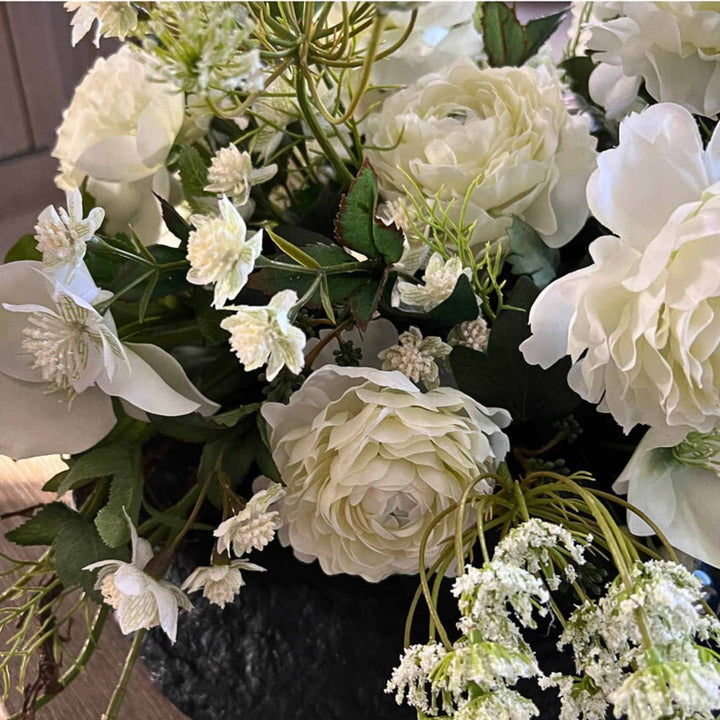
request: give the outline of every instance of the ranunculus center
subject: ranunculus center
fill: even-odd
[[[419,511],[418,502],[409,494],[402,491],[388,491],[372,488],[366,495],[363,501],[363,508],[370,514],[384,527],[391,529],[399,529],[405,527],[415,521]]]

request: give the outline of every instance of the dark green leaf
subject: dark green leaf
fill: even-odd
[[[191,443],[205,443],[217,440],[227,435],[228,429],[236,426],[240,421],[256,412],[259,406],[255,404],[251,404],[211,417],[206,418],[196,413],[182,416],[166,417],[149,414],[150,420],[162,435]]]
[[[42,255],[38,249],[34,236],[31,234],[26,234],[21,237],[6,253],[4,261],[6,263],[23,260],[31,260],[38,261],[42,259]]]
[[[525,54],[526,56],[523,62],[535,55],[541,47],[556,31],[566,14],[566,10],[557,13],[537,18],[528,22],[524,29],[526,47]]]
[[[196,199],[197,198],[209,195],[204,189],[207,184],[207,167],[200,154],[197,149],[190,145],[180,145],[178,159],[178,168],[185,198],[195,210],[199,209]]]
[[[64,503],[54,502],[45,506],[35,515],[18,527],[6,533],[5,537],[12,542],[22,546],[45,545],[51,545],[58,533],[65,523],[71,520],[77,514]]]
[[[383,256],[388,264],[392,264],[398,262],[402,256],[403,248],[403,233],[394,223],[387,226],[375,217],[373,219],[373,236],[374,244]]]
[[[558,66],[565,71],[566,77],[571,90],[584,98],[590,102],[589,87],[589,78],[595,66],[591,58],[587,56],[577,56],[566,59]]]
[[[485,405],[503,407],[510,411],[513,420],[519,422],[530,421],[542,423],[571,413],[581,400],[568,386],[567,375],[571,363],[566,357],[546,370],[526,363],[518,347],[530,334],[527,318],[527,312],[540,292],[527,277],[520,277],[509,296],[507,303],[523,311],[506,309],[499,315],[491,330],[487,353],[478,352],[464,347],[456,347],[449,358],[460,389]]]
[[[42,490],[46,492],[56,492],[62,483],[69,473],[69,470],[64,470],[57,473],[52,477],[43,485]]]
[[[386,278],[386,274],[381,278],[372,278],[368,280],[358,289],[352,293],[349,299],[351,312],[354,320],[361,330],[364,330],[372,317],[378,305],[384,289]]]
[[[193,228],[188,222],[184,220],[168,201],[156,193],[154,193],[156,198],[160,202],[163,220],[168,230],[184,244],[186,244],[190,233]]]
[[[267,233],[271,239],[280,250],[301,266],[308,268],[320,268],[319,262],[309,254],[282,237],[269,228],[265,228]]]
[[[342,199],[335,225],[337,240],[343,245],[370,258],[379,258],[379,253],[375,245],[373,235],[373,225],[377,196],[377,185],[372,168],[365,163]]]
[[[95,447],[80,455],[74,456],[69,462],[70,468],[56,490],[59,496],[70,490],[79,488],[97,479],[112,476],[118,463],[122,463],[126,455],[126,446],[120,443],[105,446]]]
[[[203,288],[197,286],[193,288],[192,297],[192,303],[195,313],[195,317],[199,328],[207,344],[211,347],[226,344],[229,336],[227,331],[220,327],[220,322],[231,313],[230,311],[217,309],[212,306],[212,294]]]
[[[560,259],[559,249],[548,247],[534,229],[515,215],[512,224],[508,231],[510,242],[510,249],[507,258],[513,274],[518,275],[529,275],[538,288],[542,289],[556,277],[556,272]]]

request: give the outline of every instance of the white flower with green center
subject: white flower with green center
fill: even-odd
[[[38,249],[43,254],[43,262],[48,265],[54,265],[58,263],[75,263],[84,257],[87,242],[92,238],[104,220],[104,209],[96,207],[92,209],[86,219],[83,214],[82,195],[78,188],[66,193],[67,210],[49,205],[40,213],[35,229],[35,238]]]
[[[236,145],[232,144],[230,146],[220,149],[213,158],[208,173],[208,183],[204,189],[209,192],[226,194],[239,206],[243,206],[249,201],[251,186],[268,182],[277,172],[277,165],[272,164],[259,168],[253,168],[250,155],[247,151],[240,152]]]
[[[183,415],[197,411],[209,415],[218,408],[191,384],[179,363],[167,353],[154,345],[120,343],[111,313],[100,314],[93,305],[107,297],[94,283],[85,265],[80,262],[70,277],[61,282],[47,272],[41,262],[19,261],[0,266],[0,333],[3,339],[0,358],[0,453],[18,458],[57,453],[79,453],[95,445],[114,427],[116,420],[111,397],[119,397],[129,406],[128,410],[171,416]]]
[[[399,370],[415,383],[422,381],[428,390],[434,389],[439,386],[439,369],[435,359],[446,358],[452,350],[451,346],[445,343],[438,337],[431,336],[424,338],[418,328],[412,326],[408,331],[399,335],[399,343],[378,353],[378,358],[383,361],[382,370]]]
[[[278,483],[271,483],[267,489],[261,490],[254,494],[243,509],[235,515],[223,521],[214,532],[214,536],[218,538],[217,545],[218,553],[229,552],[231,547],[236,556],[240,557],[252,550],[262,550],[274,538],[276,530],[283,525],[278,511],[269,509],[270,505],[282,499],[285,494],[284,488]]]
[[[691,432],[682,440],[682,434],[673,434],[650,429],[639,443],[632,457],[612,488],[617,492],[628,495],[628,501],[648,516],[661,530],[674,547],[714,566],[720,567],[720,541],[717,531],[720,511],[720,430],[713,430],[708,433]],[[633,534],[643,536],[655,534],[653,529],[634,513],[628,511],[628,527]]]
[[[93,563],[84,567],[84,570],[100,569],[95,587],[102,593],[105,603],[117,611],[117,617],[122,634],[129,634],[140,629],[149,629],[159,625],[167,635],[171,642],[176,642],[178,609],[191,610],[192,604],[184,593],[170,582],[156,578],[146,573],[145,569],[153,557],[152,547],[148,541],[138,536],[137,531],[126,514],[131,533],[132,549],[132,557],[129,563],[111,559]]]
[[[236,311],[235,314],[222,320],[220,326],[231,334],[230,343],[232,349],[248,371],[256,369],[267,363],[266,375],[268,382],[272,381],[283,367],[287,367],[293,374],[299,374],[303,368],[304,360],[303,351],[306,341],[305,335],[300,329],[293,326],[288,313],[296,305],[298,298],[293,290],[285,290],[276,294],[266,306],[247,306],[227,307]]]
[[[76,12],[71,21],[72,31],[72,44],[73,48],[90,30],[93,23],[97,22],[94,40],[94,45],[99,46],[100,37],[116,37],[122,40],[136,29],[139,17],[130,2],[117,2],[65,2],[65,9],[69,12]]]
[[[248,238],[246,225],[241,215],[227,197],[223,197],[219,202],[220,217],[192,216],[191,220],[196,228],[189,236],[187,257],[191,267],[187,274],[187,279],[190,283],[198,285],[214,284],[214,296],[213,305],[217,308],[222,308],[228,300],[234,298],[244,286],[262,250],[262,229],[258,231]]]
[[[415,284],[404,281],[398,281],[397,291],[401,302],[413,306],[419,306],[426,312],[430,311],[451,295],[460,276],[465,275],[470,278],[470,270],[463,267],[459,258],[455,256],[446,261],[439,253],[434,253],[428,262],[423,279],[423,284]]]
[[[241,558],[225,564],[197,567],[182,584],[181,589],[191,593],[203,590],[203,596],[211,603],[223,609],[228,602],[232,602],[245,583],[240,570],[253,571],[265,571],[262,567]]]

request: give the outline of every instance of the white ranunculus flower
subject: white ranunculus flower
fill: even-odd
[[[633,101],[642,81],[651,96],[658,101],[678,103],[695,114],[713,117],[720,113],[720,13],[716,3],[694,2],[609,2],[596,4],[602,7],[604,19],[591,17],[585,47],[594,53],[593,60],[600,63],[590,77],[590,91],[594,100],[606,108],[611,117],[620,117]]]
[[[284,525],[279,534],[281,541],[292,546],[297,557],[305,562],[317,558],[327,574],[346,573],[360,575],[368,581],[378,581],[392,574],[417,572],[421,538],[430,521],[459,498],[465,489],[504,458],[510,444],[501,429],[511,422],[506,410],[484,407],[456,389],[440,388],[423,394],[400,372],[384,372],[369,368],[326,366],[312,374],[287,404],[265,403],[261,412],[268,425],[269,443],[287,493],[280,510]],[[431,564],[439,555],[441,540],[453,534],[455,518],[451,512],[430,535],[426,561]],[[477,490],[491,492],[491,483],[482,482]]]
[[[561,247],[574,237],[584,224],[588,213],[583,187],[595,166],[595,139],[590,135],[587,117],[569,115],[563,101],[560,84],[541,69],[500,67],[480,70],[470,59],[462,59],[440,72],[424,76],[411,86],[387,98],[380,112],[368,119],[368,144],[388,149],[367,151],[367,156],[377,174],[384,197],[393,200],[410,190],[407,173],[427,198],[439,197],[442,202],[454,204],[450,212],[459,216],[463,198],[474,183],[465,212],[465,224],[477,221],[472,239],[476,252],[484,252],[485,244],[504,238],[515,214],[535,228],[550,247]]]
[[[148,629],[159,625],[174,644],[176,639],[177,629],[178,609],[191,610],[192,604],[185,594],[170,582],[156,578],[143,571],[153,557],[152,547],[146,539],[138,537],[137,531],[126,514],[131,533],[132,557],[129,563],[111,559],[92,563],[82,569],[87,570],[100,569],[95,587],[100,590],[106,603],[116,610],[121,632],[128,634],[141,629]]]
[[[548,367],[567,353],[574,364],[567,379],[578,394],[611,414],[627,432],[639,422],[656,428],[673,427],[709,432],[720,419],[720,391],[715,371],[720,358],[720,132],[716,131],[705,151],[692,115],[676,104],[657,104],[622,121],[618,148],[600,154],[598,168],[588,183],[588,202],[597,220],[619,236],[601,236],[589,246],[594,264],[556,280],[543,291],[529,312],[533,335],[521,345],[526,361]]]
[[[613,487],[616,492],[627,495],[629,502],[647,515],[659,528],[674,547],[716,567],[720,567],[720,543],[717,530],[720,513],[720,432],[715,430],[708,434],[691,433],[684,440],[681,435],[650,429],[641,440],[632,457]],[[643,536],[655,534],[650,526],[635,514],[628,510],[628,527],[633,534]]]
[[[184,97],[167,84],[151,79],[146,66],[127,45],[120,50],[110,57],[98,59],[77,88],[70,105],[63,113],[63,121],[58,130],[58,139],[52,155],[60,161],[60,173],[56,179],[57,185],[66,191],[79,186],[85,177],[89,177],[88,190],[106,210],[111,232],[131,224],[145,244],[155,242],[162,221],[158,204],[152,194],[153,190],[166,197],[169,189],[169,179],[164,166],[167,155],[183,123]]]
[[[120,342],[111,313],[100,314],[92,305],[108,297],[94,283],[82,262],[62,281],[48,273],[41,262],[19,261],[0,266],[0,333],[3,339],[0,352],[0,453],[16,459],[48,454],[82,452],[99,442],[116,424],[111,397],[119,397],[137,409],[159,415],[174,416],[196,412],[210,414],[219,407],[205,398],[190,382],[179,363],[162,349],[153,345]]]

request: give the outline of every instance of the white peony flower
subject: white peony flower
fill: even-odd
[[[618,148],[600,154],[598,168],[588,183],[588,202],[597,220],[619,236],[603,236],[589,246],[594,264],[554,281],[540,294],[529,314],[533,335],[520,346],[527,361],[547,367],[568,353],[574,363],[567,380],[581,396],[612,415],[627,432],[639,422],[656,428],[671,427],[710,432],[720,417],[720,389],[714,379],[720,354],[718,335],[720,292],[717,249],[720,231],[720,132],[716,132],[704,151],[695,121],[687,110],[672,104],[657,104],[622,121]]]
[[[213,158],[208,173],[208,183],[204,189],[209,192],[220,193],[226,193],[238,206],[243,206],[249,201],[251,188],[253,185],[265,183],[277,173],[277,165],[272,164],[259,168],[253,168],[250,154],[246,152],[240,152],[236,145],[232,144],[218,151]]]
[[[472,186],[464,218],[465,225],[476,220],[472,242],[477,253],[484,252],[485,244],[504,238],[515,214],[535,228],[550,247],[560,247],[573,238],[582,227],[588,215],[583,188],[595,165],[595,140],[589,133],[588,118],[570,115],[564,105],[560,84],[541,69],[503,68],[479,69],[471,60],[462,58],[440,72],[424,76],[413,85],[387,98],[380,112],[368,119],[368,145],[392,149],[368,151],[367,156],[378,176],[385,199],[395,199],[410,188],[407,173],[427,198],[439,197],[458,222],[465,195]]]
[[[678,103],[693,113],[714,118],[720,111],[720,13],[715,6],[702,2],[607,2],[595,4],[602,7],[602,18],[592,17],[586,33],[586,47],[593,53],[593,60],[599,63],[590,78],[590,92],[593,99],[605,108],[610,117],[621,117],[635,99],[642,81],[647,91],[656,101]]]
[[[192,216],[191,221],[196,229],[189,234],[187,257],[191,267],[187,274],[187,281],[197,285],[214,284],[214,296],[213,305],[217,308],[222,308],[228,300],[234,298],[246,284],[248,276],[254,268],[255,262],[262,250],[262,229],[256,232],[248,239],[246,224],[239,212],[227,198],[223,197],[219,202],[220,217]]]
[[[60,161],[60,172],[55,183],[66,191],[80,186],[85,176],[89,177],[88,190],[106,211],[111,233],[131,224],[145,244],[156,241],[160,230],[161,218],[159,206],[152,194],[153,190],[164,196],[169,193],[169,177],[164,167],[165,160],[183,122],[184,102],[182,94],[174,91],[172,86],[152,80],[143,62],[127,45],[110,57],[98,59],[77,88],[70,105],[63,114],[63,121],[58,130],[58,139],[52,155]]]
[[[419,306],[426,312],[433,309],[451,295],[461,275],[465,275],[469,279],[471,275],[470,270],[463,267],[460,258],[455,255],[446,261],[436,251],[429,259],[423,278],[423,284],[415,284],[400,280],[397,286],[397,294],[401,302],[411,306]]]
[[[96,207],[92,209],[87,218],[83,217],[82,195],[78,188],[66,193],[67,211],[63,208],[56,210],[51,204],[40,213],[35,229],[35,238],[38,250],[43,254],[43,264],[69,263],[73,265],[84,257],[87,242],[92,238],[104,220],[104,209]]]
[[[137,409],[160,415],[176,416],[198,411],[208,415],[217,409],[217,405],[204,398],[190,382],[179,363],[167,353],[154,345],[121,343],[110,312],[100,315],[91,303],[106,299],[107,293],[99,291],[82,262],[63,283],[48,274],[41,262],[19,261],[0,266],[0,331],[4,340],[0,349],[0,453],[16,458],[57,453],[79,453],[95,445],[112,429],[116,421],[111,397],[119,397]]]
[[[242,559],[236,559],[226,564],[198,567],[191,574],[182,584],[181,589],[191,593],[201,590],[210,603],[223,608],[228,602],[232,602],[245,583],[240,570],[253,571],[264,571],[263,567]]]
[[[276,530],[283,525],[278,511],[269,509],[270,505],[282,499],[285,494],[284,488],[278,483],[270,483],[268,487],[255,493],[242,510],[235,515],[223,521],[214,532],[214,536],[218,538],[217,545],[218,553],[230,552],[231,547],[236,556],[240,557],[253,550],[261,551],[271,542],[275,535]]]
[[[97,22],[94,40],[95,47],[99,47],[99,41],[101,37],[116,37],[122,40],[136,29],[138,22],[137,14],[130,2],[65,2],[65,10],[75,13],[71,21],[72,31],[72,44],[73,48],[90,30],[93,23]]]
[[[630,460],[613,487],[616,492],[628,495],[628,502],[646,514],[660,529],[672,545],[685,553],[720,568],[720,543],[718,539],[717,527],[720,516],[720,431],[714,430],[707,434],[691,433],[684,439],[651,429],[643,437]],[[628,510],[628,527],[633,534],[643,536],[655,534],[650,526],[633,513]]]
[[[454,388],[441,388],[422,394],[403,374],[364,368],[326,366],[312,374],[291,398],[289,404],[265,403],[261,412],[268,425],[269,445],[288,492],[280,510],[285,525],[280,532],[281,543],[292,545],[296,556],[305,562],[317,558],[327,574],[347,573],[360,575],[369,581],[376,582],[394,573],[416,573],[420,540],[430,520],[459,499],[466,488],[502,460],[508,449],[508,439],[500,429],[511,421],[505,410],[486,408]],[[430,565],[441,551],[440,541],[454,533],[454,516],[451,512],[430,535],[426,560]],[[483,482],[477,492],[491,492],[491,483]]]
[[[411,326],[408,331],[400,335],[398,344],[385,349],[378,354],[379,359],[383,360],[382,370],[397,370],[416,383],[422,381],[428,390],[439,387],[439,369],[435,359],[446,358],[452,350],[451,346],[445,343],[438,337],[423,337],[419,329]]]
[[[100,590],[106,603],[117,611],[117,616],[121,631],[126,635],[141,629],[147,629],[160,625],[172,643],[176,642],[178,609],[191,610],[192,604],[184,593],[170,582],[153,577],[143,571],[153,557],[152,547],[146,539],[138,537],[137,531],[128,517],[131,534],[132,548],[132,557],[130,563],[114,560],[103,560],[84,566],[83,570],[93,570],[101,567],[95,587]]]
[[[275,294],[267,306],[227,306],[236,311],[234,315],[223,319],[219,325],[231,334],[230,343],[232,349],[248,371],[256,369],[267,363],[266,377],[270,383],[285,365],[294,374],[300,374],[304,363],[303,349],[306,341],[305,335],[300,329],[293,326],[288,314],[298,301],[296,293],[291,290],[284,290]]]
[[[453,328],[448,335],[447,341],[450,346],[461,346],[470,348],[477,351],[486,352],[489,340],[489,330],[487,323],[483,317],[479,317],[474,320],[463,322]]]

